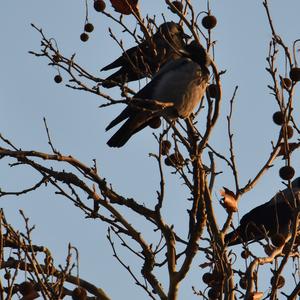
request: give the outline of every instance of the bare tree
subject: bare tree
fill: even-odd
[[[161,29],[155,18],[144,17],[135,0],[111,1],[116,10],[115,14],[108,13],[102,0],[87,3],[87,9],[92,6],[104,16],[116,23],[128,34],[132,36],[138,46],[133,55],[123,47],[122,41],[110,30],[110,36],[117,42],[124,52],[120,68],[126,73],[120,81],[118,77],[104,79],[93,74],[77,63],[74,55],[70,57],[64,56],[53,39],[49,39],[41,28],[31,24],[41,37],[41,49],[30,53],[37,57],[47,60],[50,66],[54,66],[60,71],[54,80],[60,84],[62,76],[70,78],[67,87],[93,94],[102,101],[101,109],[114,105],[125,104],[134,111],[147,111],[158,124],[144,124],[155,127],[161,126],[159,120],[165,118],[162,132],[155,135],[158,152],[149,154],[156,160],[160,180],[154,206],[146,205],[139,199],[127,198],[113,188],[113,184],[99,173],[96,159],[92,165],[88,165],[72,156],[65,155],[54,146],[46,120],[44,122],[51,151],[48,153],[23,149],[1,134],[0,159],[8,158],[11,167],[27,166],[39,175],[40,179],[31,187],[15,192],[0,190],[0,197],[27,194],[43,186],[52,185],[58,194],[70,201],[87,217],[101,222],[107,229],[107,238],[113,255],[126,270],[136,284],[143,289],[150,299],[178,299],[180,284],[196,264],[195,256],[200,255],[204,259],[199,269],[203,282],[199,287],[193,287],[195,296],[204,299],[283,299],[295,299],[300,291],[299,269],[286,270],[290,260],[298,264],[298,193],[293,193],[292,182],[295,172],[291,164],[291,153],[298,150],[299,142],[293,144],[288,140],[295,134],[299,140],[299,125],[294,116],[294,100],[295,87],[300,79],[300,72],[296,59],[296,39],[291,50],[275,30],[267,0],[262,1],[272,35],[270,43],[266,69],[272,82],[268,87],[278,106],[278,111],[272,116],[281,129],[268,157],[255,175],[249,173],[249,180],[245,185],[241,185],[235,154],[232,124],[233,110],[238,88],[233,89],[226,126],[227,127],[229,156],[211,145],[210,141],[215,125],[220,121],[222,96],[222,77],[226,71],[219,70],[214,52],[217,45],[212,36],[217,20],[208,5],[200,26],[198,20],[200,15],[189,0],[175,1],[165,0],[166,4],[179,19],[179,23],[199,47],[204,46],[210,58],[210,68],[211,74],[205,96],[200,101],[196,112],[184,119],[171,119],[161,112],[175,104],[152,99],[150,106],[149,100],[133,96],[137,93],[129,88],[126,81],[147,77],[152,78],[167,61],[180,58],[182,53],[167,35],[162,35],[166,47],[162,52],[154,37]],[[0,285],[1,299],[11,299],[17,292],[25,299],[35,299],[40,295],[45,299],[61,299],[70,295],[74,299],[110,299],[104,291],[81,278],[78,269],[78,254],[75,246],[69,245],[65,265],[56,267],[50,251],[44,246],[35,245],[31,237],[32,229],[29,218],[21,211],[25,226],[24,232],[18,232],[8,223],[2,210],[0,216],[0,264],[5,273]],[[260,228],[256,228],[262,235],[259,242],[265,251],[265,255],[259,256],[248,246],[248,241],[240,241],[243,247],[242,258],[235,255],[225,235],[233,228],[232,222],[239,200],[253,188],[272,166],[276,157],[283,157],[285,165],[279,172],[292,196],[293,223],[289,224],[290,233],[286,235],[274,234]],[[188,214],[184,235],[164,215],[163,211],[166,200],[165,177],[166,169],[171,170],[178,183],[187,189],[189,195],[181,215]],[[225,220],[221,225],[215,213],[215,183],[220,172],[219,162],[225,163],[231,173],[235,188],[233,192],[224,186],[220,201],[226,214]],[[140,262],[140,274],[136,274],[117,251],[115,239]],[[259,289],[258,284],[264,275],[264,265],[268,266],[273,275],[267,292]],[[295,283],[292,290],[285,292],[279,291],[284,285],[283,271],[288,273]],[[85,42],[93,28],[86,13],[85,31],[80,37]],[[127,14],[136,21],[136,28],[128,27],[120,15]],[[112,85],[119,87],[120,97],[115,100],[108,88]],[[152,240],[141,228],[151,228],[156,236]],[[26,271],[27,281],[20,282],[18,274]],[[136,225],[130,219],[136,215],[140,217],[140,224]],[[238,263],[243,259],[246,266],[242,271]],[[163,270],[166,277],[161,279],[158,270]],[[198,127],[199,118],[205,126]],[[280,65],[285,60],[285,67]]]

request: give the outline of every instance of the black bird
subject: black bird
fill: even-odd
[[[292,189],[287,188],[282,191],[277,193],[271,200],[253,209],[245,215],[243,216],[237,229],[233,231],[225,236],[225,242],[230,246],[239,244],[243,242],[254,242],[265,238],[266,236],[271,237],[275,234],[279,233],[285,237],[287,237],[289,232],[291,232],[291,227],[295,217],[296,213],[294,200],[296,200],[296,206],[300,200],[300,176],[292,182]]]
[[[190,37],[184,33],[182,27],[178,24],[174,22],[166,22],[161,25],[156,33],[149,39],[144,41],[137,46],[131,48],[124,52],[120,57],[110,64],[104,67],[101,71],[106,71],[120,67],[120,69],[108,77],[102,84],[103,87],[110,88],[119,84],[123,84],[127,82],[134,81],[146,77],[150,77],[157,72],[164,63],[171,59],[175,59],[180,57],[180,50],[185,49],[186,45],[185,40]]]
[[[208,67],[211,61],[204,48],[193,41],[187,47],[186,57],[171,61],[164,65],[148,84],[137,93],[133,98],[145,100],[151,105],[152,100],[173,103],[172,107],[154,111],[149,110],[143,110],[132,105],[128,105],[107,127],[107,131],[122,121],[126,120],[119,130],[113,135],[107,143],[111,147],[122,147],[130,138],[133,135],[153,122],[161,117],[172,119],[180,117],[185,118],[189,117],[205,93],[209,78],[209,72]]]

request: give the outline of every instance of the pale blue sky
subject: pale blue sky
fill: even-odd
[[[147,154],[158,150],[150,128],[135,136],[123,149],[111,149],[105,144],[111,134],[104,130],[109,121],[121,110],[121,106],[103,109],[97,108],[104,101],[97,96],[69,89],[63,85],[54,83],[55,69],[47,66],[47,60],[36,58],[28,54],[28,50],[39,50],[41,36],[30,26],[30,22],[42,28],[48,37],[55,37],[62,53],[69,56],[76,52],[76,60],[97,76],[102,76],[98,70],[118,56],[121,51],[107,35],[109,25],[117,33],[119,28],[101,14],[95,12],[90,5],[90,21],[96,26],[87,43],[82,43],[79,38],[84,24],[84,1],[64,0],[42,1],[32,0],[15,2],[2,0],[0,4],[0,19],[1,37],[0,60],[1,67],[0,78],[0,132],[26,151],[33,149],[50,152],[42,118],[47,118],[55,147],[65,154],[71,154],[89,165],[95,157],[98,161],[100,173],[119,192],[129,197],[134,197],[141,203],[154,203],[159,181],[156,163]],[[238,165],[242,184],[254,176],[270,153],[272,140],[276,139],[279,129],[272,121],[272,113],[277,110],[276,104],[266,87],[272,80],[265,70],[269,43],[271,35],[262,1],[211,1],[212,12],[218,17],[218,24],[212,36],[217,41],[216,61],[220,69],[228,70],[223,77],[224,94],[221,118],[212,138],[212,144],[219,150],[229,154],[225,122],[231,96],[235,86],[239,86],[234,112],[233,122]],[[112,298],[147,299],[143,291],[136,286],[128,275],[111,256],[111,251],[106,238],[106,225],[82,218],[82,213],[66,200],[55,195],[52,188],[47,187],[26,196],[2,198],[0,206],[4,207],[10,222],[19,226],[21,220],[17,211],[21,207],[37,227],[34,236],[36,243],[49,246],[58,262],[63,264],[69,242],[79,248],[82,277],[105,289]],[[300,38],[299,21],[300,2],[296,0],[279,1],[273,0],[270,4],[274,22],[278,32],[290,47],[293,40]],[[241,216],[253,207],[266,201],[283,186],[277,172],[284,162],[278,159],[274,166],[255,188],[242,199],[239,207]],[[187,215],[183,204],[186,200],[185,188],[175,176],[167,176],[167,195],[166,213],[167,221],[179,228],[186,228]],[[9,170],[5,167],[6,161],[1,163],[0,187],[9,190],[31,186],[37,175],[27,169]],[[176,20],[165,7],[162,0],[140,0],[143,14],[157,14],[158,21],[162,23],[161,13],[165,12],[167,20]],[[196,260],[188,283],[184,283],[179,299],[191,299],[190,284],[202,287],[197,265],[202,262]],[[234,182],[230,172],[220,163],[219,166],[224,172],[218,179],[214,196],[217,203],[219,189],[223,186],[234,188]],[[299,177],[299,153],[292,155],[292,162]],[[205,10],[207,1],[193,1],[198,11]],[[300,113],[299,102],[295,101],[295,118],[299,121]],[[133,45],[133,41],[123,34],[124,44],[129,47]],[[218,205],[217,212],[224,220],[224,211]],[[134,259],[130,256],[125,261],[130,264]],[[117,89],[111,94],[117,98]],[[299,86],[295,93],[299,96]],[[166,174],[170,174],[170,169],[166,169]],[[123,250],[123,258],[128,254]],[[63,75],[65,84],[68,78]],[[238,254],[241,248],[235,247]],[[108,9],[112,11],[108,2]]]

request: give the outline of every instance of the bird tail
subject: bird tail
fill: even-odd
[[[113,127],[120,123],[126,119],[130,117],[131,111],[129,107],[126,107],[115,119],[111,121],[107,127],[104,129],[107,131],[111,129]]]
[[[141,114],[138,116],[130,117],[121,127],[109,140],[106,144],[111,147],[115,147],[119,148],[126,144],[127,142],[133,135],[141,130],[147,126],[148,126],[149,122],[152,118],[149,118],[150,114]],[[112,127],[110,123],[108,127],[108,129]]]
[[[107,79],[105,79],[102,83],[102,85],[103,87],[108,89],[111,88],[115,87],[117,84],[117,83],[111,80]]]
[[[108,140],[107,145],[110,147],[114,147],[119,148],[126,144],[126,143],[130,138],[133,134],[129,129],[129,125],[127,124],[128,120],[113,136]]]
[[[118,84],[122,84],[126,82],[127,82],[127,73],[123,72],[125,71],[121,69],[115,72],[104,80],[102,83],[102,86],[105,88],[111,88],[117,86]]]
[[[101,71],[105,71],[113,69],[119,67],[121,67],[124,59],[123,58],[121,55],[120,57],[116,59],[116,60],[102,68]]]

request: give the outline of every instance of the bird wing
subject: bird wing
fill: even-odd
[[[101,71],[105,71],[109,70],[126,65],[130,65],[131,63],[130,61],[134,59],[134,57],[138,55],[139,51],[139,46],[135,46],[131,48],[130,48],[124,52],[123,53],[123,54],[114,61],[101,69]]]
[[[185,117],[189,115],[193,110],[195,106],[203,96],[208,79],[208,75],[203,80],[200,65],[188,58],[182,58],[174,61],[171,61],[161,68],[161,69],[146,86],[139,91],[134,97],[136,99],[142,99],[147,101],[156,100],[162,102],[173,102],[180,116]],[[108,130],[122,121],[127,120],[115,134],[111,138],[107,144],[112,147],[121,147],[128,141],[130,137],[148,125],[150,120],[158,116],[172,117],[179,115],[174,113],[174,108],[157,111],[146,110],[139,109],[133,106],[128,106],[105,128]]]
[[[240,239],[235,243],[231,243],[231,245],[238,244],[242,240],[245,242],[253,240],[256,241],[264,238],[266,233],[270,236],[276,233],[287,234],[290,226],[293,219],[293,210],[287,201],[284,200],[285,196],[279,193],[269,201],[253,209],[242,217],[240,224],[236,231],[238,234]],[[226,239],[230,241],[230,237],[234,235],[231,232]]]
[[[110,88],[123,83],[141,79],[139,78],[150,77],[169,60],[176,59],[182,56],[181,50],[186,49],[186,44],[185,39],[188,37],[183,31],[182,27],[178,24],[174,22],[166,22],[161,25],[156,33],[148,39],[143,40],[140,44],[127,50],[118,58],[107,66],[103,67],[101,71],[105,71],[119,67],[121,68],[118,71],[111,75],[103,81],[103,87]]]
[[[225,237],[225,241],[230,245],[235,245],[242,242],[255,241],[259,240],[265,237],[265,233],[268,233],[268,236],[278,233],[285,235],[290,231],[291,222],[293,222],[295,214],[294,213],[294,200],[298,201],[300,197],[300,178],[296,178],[292,183],[293,189],[287,188],[277,194],[269,201],[253,209],[242,217],[240,221],[240,224],[237,229],[229,233]]]
[[[209,70],[203,68],[197,63],[190,59],[186,58],[182,58],[167,66],[170,70],[164,74],[165,75],[157,79],[158,82],[152,96],[163,102],[173,102],[179,117],[185,118],[189,116],[194,110],[203,96],[204,95],[209,78]],[[173,68],[172,69],[172,65],[177,67]]]
[[[147,126],[150,120],[156,117],[158,115],[152,114],[149,112],[141,111],[141,112],[131,115],[126,121],[118,130],[109,140],[107,143],[110,147],[122,147],[131,137],[133,135]]]
[[[186,65],[192,62],[189,58],[181,58],[176,60],[172,60],[168,62],[155,74],[150,82],[135,95],[135,98],[144,99],[153,99],[161,101],[164,101],[161,96],[163,89],[166,93],[171,92],[170,87],[174,82],[174,80],[177,81],[177,87],[180,80],[181,80],[182,72]]]
[[[114,119],[113,119],[105,129],[106,131],[110,130],[110,129],[123,121],[129,117],[132,113],[132,108],[129,106],[128,106]]]
[[[147,85],[140,90],[133,98],[140,99],[150,100],[155,99],[153,96],[155,89],[159,86],[161,81],[165,75],[169,72],[173,71],[178,68],[182,65],[185,64],[187,59],[183,58],[176,61],[171,61],[163,66],[160,70]],[[121,122],[130,117],[132,114],[137,112],[137,109],[135,109],[131,106],[127,106],[106,128],[106,131],[110,129]],[[160,100],[159,98],[156,100]]]

